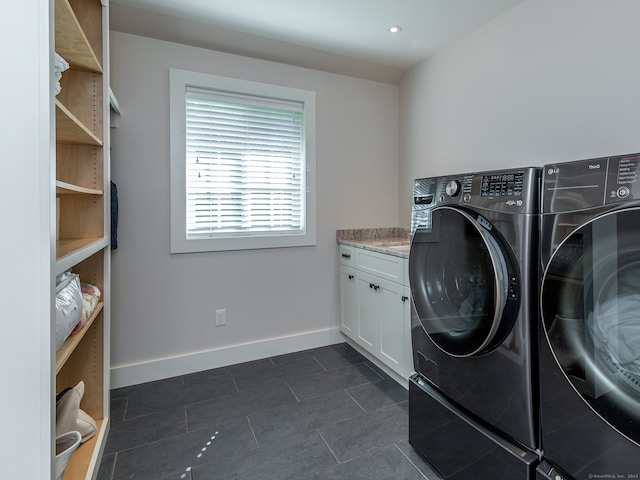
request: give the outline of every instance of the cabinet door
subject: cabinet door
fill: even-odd
[[[356,340],[355,330],[357,313],[357,299],[356,276],[355,269],[342,265],[340,267],[340,330],[352,339]]]
[[[378,357],[387,365],[392,368],[395,372],[403,376],[405,375],[405,347],[406,343],[405,332],[405,307],[407,302],[403,300],[405,292],[405,287],[395,283],[380,279],[379,282],[380,288],[377,293],[381,298],[381,313],[380,324],[379,353]]]
[[[413,360],[413,351],[411,333],[411,305],[410,288],[405,285],[403,294],[404,304],[404,320],[403,320],[405,328],[405,373],[404,377],[408,379],[415,371]]]
[[[356,277],[357,291],[357,319],[356,342],[373,355],[377,356],[379,328],[381,315],[381,301],[382,297],[379,292],[380,287],[378,277],[359,272]]]

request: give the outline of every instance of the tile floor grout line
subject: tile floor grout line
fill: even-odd
[[[126,420],[127,418],[128,408],[129,406],[130,396],[125,396],[126,400],[123,414],[122,421]]]
[[[249,425],[249,427],[252,433],[254,440],[258,449],[262,445],[259,443],[256,435],[250,420],[249,416],[247,416],[245,417]]]
[[[239,393],[240,390],[239,390],[235,377],[233,373],[230,373],[231,378],[233,383],[236,390],[236,393]]]
[[[313,358],[315,362],[319,364],[322,369],[326,372],[330,371],[313,355],[310,357]]]
[[[366,413],[367,411],[347,390],[347,389],[342,390],[359,406],[362,410],[362,411]],[[349,388],[351,388],[350,386]]]
[[[284,382],[287,386],[294,397],[299,404],[301,401],[295,393],[292,388],[289,384],[288,380],[285,380]]]
[[[331,448],[328,443],[322,435],[319,429],[314,430],[316,431],[331,454],[335,460],[337,465],[340,465],[341,463]]]
[[[187,404],[183,405],[184,411],[185,424],[186,428],[186,433],[190,433],[189,423],[187,409]]]
[[[381,379],[385,379],[375,370],[374,370],[368,361],[364,361],[366,362],[361,362],[363,363],[375,374]],[[383,373],[385,372],[380,369]],[[376,366],[376,368],[380,368],[378,367]]]
[[[114,455],[114,459],[111,474],[109,480],[114,480],[116,468],[116,466],[118,458],[118,453],[120,453],[116,451],[113,455]]]
[[[407,460],[418,472],[424,479],[429,480],[429,479],[413,461],[398,447],[397,443],[392,444],[400,453],[403,457],[407,459]]]

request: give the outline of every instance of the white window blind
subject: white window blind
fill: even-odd
[[[289,101],[218,91],[186,86],[186,239],[255,235],[262,236],[305,233],[305,150],[303,102]]]
[[[170,68],[171,253],[183,253],[316,246],[316,100],[314,91]]]

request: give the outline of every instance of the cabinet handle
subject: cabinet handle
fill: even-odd
[[[404,303],[405,302],[410,298],[407,296],[402,296],[401,299]]]
[[[350,280],[354,279],[354,275],[349,274],[348,277],[349,281]]]
[[[342,253],[341,256],[346,259],[352,258],[351,257],[351,255],[349,254]]]
[[[380,287],[381,286],[377,285],[370,283],[370,288],[372,288],[377,291]]]

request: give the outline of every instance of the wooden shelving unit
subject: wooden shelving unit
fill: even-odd
[[[94,437],[79,447],[73,455],[64,476],[64,480],[91,479],[96,477],[109,426],[109,412],[108,397],[109,387],[108,342],[110,301],[109,196],[108,127],[109,123],[107,67],[108,53],[108,8],[106,0],[55,0],[55,51],[69,63],[70,69],[64,72],[60,81],[61,92],[55,98],[55,123],[56,140],[54,196],[56,208],[55,263],[53,267],[55,275],[71,269],[80,276],[81,281],[97,286],[101,292],[101,299],[92,315],[81,329],[66,340],[56,353],[55,378],[55,393],[76,384],[81,380],[85,382],[85,393],[80,407],[97,421],[98,431]]]

